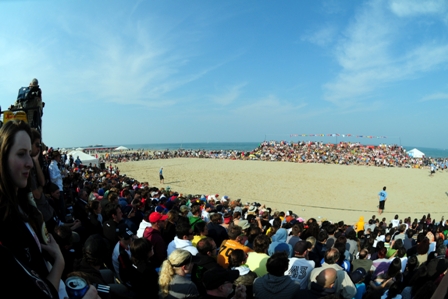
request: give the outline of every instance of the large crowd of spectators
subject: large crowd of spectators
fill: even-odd
[[[244,201],[223,195],[180,194],[174,190],[155,187],[122,174],[115,168],[100,169],[95,166],[67,165],[59,152],[49,149],[41,160],[42,166],[50,165],[44,196],[47,201],[39,200],[37,206],[45,217],[47,227],[54,235],[65,258],[65,266],[62,279],[75,275],[83,278],[90,284],[97,284],[101,298],[273,298],[430,298],[434,292],[446,291],[448,282],[444,275],[448,267],[446,240],[448,229],[448,221],[432,219],[429,214],[417,219],[395,217],[390,220],[373,217],[365,221],[363,217],[354,225],[298,217],[293,211],[274,211],[261,203]],[[261,145],[257,154],[260,159],[274,154],[289,158],[295,155],[291,150],[304,153],[303,162],[353,161],[353,150],[361,156],[374,158],[386,152],[395,155],[403,164],[404,153],[401,147],[386,147],[382,150],[339,145],[330,147],[321,144],[288,146],[267,144]],[[51,164],[59,169],[61,176],[55,178]],[[334,160],[329,148],[338,153]]]
[[[315,163],[349,165],[359,165],[385,167],[396,167],[417,168],[428,167],[432,165],[437,169],[445,170],[448,166],[448,159],[444,158],[433,158],[429,157],[415,158],[408,155],[406,150],[402,146],[381,144],[377,146],[370,145],[368,146],[358,143],[340,142],[336,144],[317,142],[304,142],[264,141],[256,148],[251,151],[219,150],[187,150],[183,149],[158,151],[160,150],[150,151],[140,150],[123,153],[113,153],[105,157],[107,162],[114,162],[131,161],[153,159],[164,159],[180,157],[189,158],[199,158],[222,159],[245,160],[278,161],[302,163]]]

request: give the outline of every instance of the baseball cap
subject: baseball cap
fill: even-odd
[[[365,278],[366,274],[366,272],[364,268],[358,268],[351,273],[350,272],[350,277],[352,280],[354,284],[356,284],[360,282],[361,280]]]
[[[165,221],[168,217],[167,215],[163,215],[157,212],[154,212],[150,214],[149,218],[149,222],[152,223],[156,223],[161,221]]]
[[[134,235],[132,231],[129,229],[125,223],[121,223],[123,224],[118,225],[118,230],[117,235],[122,238],[127,239],[128,239]]]
[[[239,271],[237,270],[229,270],[219,267],[215,267],[205,272],[203,278],[203,282],[206,289],[207,290],[213,290],[224,284],[225,282],[229,282],[233,283],[239,276]]]

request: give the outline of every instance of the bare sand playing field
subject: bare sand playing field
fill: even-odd
[[[232,199],[241,198],[242,202],[259,202],[271,208],[285,211],[290,210],[302,217],[311,217],[338,221],[343,220],[347,223],[355,223],[361,215],[368,219],[374,214],[378,215],[378,192],[387,185],[388,198],[383,215],[388,221],[398,214],[401,219],[409,216],[420,219],[424,214],[431,213],[432,218],[439,221],[442,216],[448,216],[448,204],[447,187],[448,173],[439,171],[433,177],[429,177],[429,169],[382,168],[361,166],[326,165],[318,164],[303,164],[284,162],[244,161],[184,158],[118,163],[119,172],[140,181],[148,181],[150,186],[165,187],[170,186],[171,190],[186,194],[212,194],[227,195]],[[164,167],[165,185],[159,183],[159,168]]]

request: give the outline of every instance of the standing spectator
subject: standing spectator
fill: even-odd
[[[164,184],[163,168],[164,167],[161,167],[159,171],[159,175],[160,183],[163,184]]]
[[[50,181],[56,185],[58,186],[59,190],[61,193],[61,195],[58,202],[56,203],[57,207],[57,213],[59,218],[63,221],[65,221],[66,212],[65,209],[65,204],[63,194],[63,179],[65,175],[60,169],[61,155],[59,151],[53,151],[51,154],[52,159],[50,164],[48,168],[49,170]]]
[[[114,269],[116,275],[125,285],[130,286],[129,281],[129,273],[131,266],[132,268],[130,245],[133,240],[133,235],[132,231],[127,228],[126,224],[122,223],[118,228],[118,233],[117,233],[119,240],[115,246],[112,255],[112,262]]]
[[[386,185],[385,187],[384,185],[382,192],[381,190],[378,194],[379,203],[378,210],[379,215],[381,215],[382,214],[385,207],[385,203],[387,199]]]

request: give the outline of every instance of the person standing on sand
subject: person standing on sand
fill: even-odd
[[[161,167],[159,171],[159,176],[161,185],[162,184],[164,184],[163,168],[164,167]]]
[[[384,185],[382,192],[381,190],[378,194],[379,202],[379,207],[378,205],[379,210],[378,211],[379,215],[381,215],[384,209],[385,203],[387,199],[386,185],[385,187]]]

